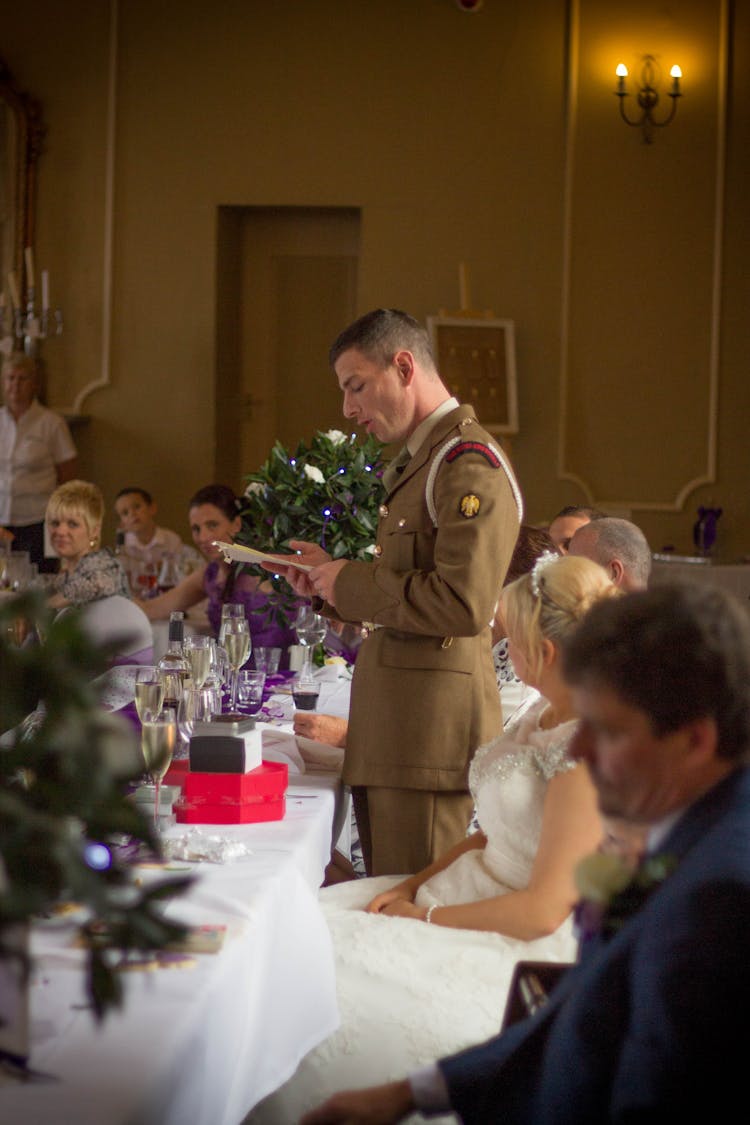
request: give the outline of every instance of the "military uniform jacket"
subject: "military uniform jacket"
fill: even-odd
[[[461,406],[439,419],[381,505],[374,562],[350,562],[340,573],[335,584],[336,614],[346,620],[369,622],[376,626],[361,646],[355,667],[343,777],[346,784],[432,790],[465,790],[469,762],[476,747],[495,736],[501,728],[501,706],[491,657],[490,624],[522,518],[522,502],[512,471],[489,435],[480,427],[470,407]]]

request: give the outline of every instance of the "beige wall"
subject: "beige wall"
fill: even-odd
[[[111,340],[104,356],[111,382],[86,397],[81,410],[91,419],[78,433],[87,473],[101,483],[109,499],[124,482],[140,482],[157,492],[165,522],[184,531],[184,498],[213,476],[217,208],[223,206],[359,207],[361,218],[358,308],[390,303],[422,317],[458,303],[457,265],[469,262],[474,302],[516,322],[521,430],[512,448],[532,521],[546,518],[564,503],[585,499],[579,487],[558,478],[563,262],[568,5],[562,0],[487,0],[479,15],[462,15],[451,0],[289,0],[282,4],[239,0],[120,0],[117,41]],[[48,268],[67,321],[64,337],[45,346],[51,404],[67,405],[102,372],[107,320],[103,280],[106,271],[107,113],[110,42],[109,7],[105,0],[30,0],[4,16],[0,51],[20,85],[42,99],[49,132],[39,171],[37,263]],[[633,511],[655,548],[669,542],[686,551],[697,503],[722,503],[721,548],[729,556],[750,551],[746,421],[750,404],[748,303],[750,126],[750,0],[735,0],[729,91],[719,375],[717,480],[688,495],[682,512]],[[680,415],[657,440],[631,434],[639,458],[656,476],[680,459]],[[631,198],[637,188],[633,132],[618,122],[616,103],[607,85],[600,91],[609,145],[619,129],[624,183]],[[684,141],[697,114],[696,146],[706,144],[705,111],[686,65],[683,102],[673,127]],[[669,11],[698,66],[711,45],[690,41],[692,0],[672,3]],[[665,197],[694,191],[690,178],[663,175],[668,146],[657,152]],[[672,278],[686,293],[708,282],[702,258],[697,272]],[[685,383],[685,371],[666,370],[665,387],[677,402]],[[616,281],[594,294],[605,310],[618,300]],[[644,355],[663,342],[657,325],[640,340]],[[616,397],[608,417],[605,394],[604,425],[622,434]],[[631,392],[638,399],[640,370],[633,370]]]

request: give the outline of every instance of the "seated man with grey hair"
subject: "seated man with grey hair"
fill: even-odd
[[[652,557],[650,547],[641,529],[628,520],[612,517],[604,517],[590,522],[580,527],[571,538],[568,550],[571,555],[588,558],[602,566],[608,573],[613,583],[626,592],[644,589],[647,587],[651,569]]]

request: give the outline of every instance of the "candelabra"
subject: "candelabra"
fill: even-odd
[[[63,317],[59,307],[52,309],[49,300],[49,271],[42,271],[41,308],[38,315],[36,310],[35,279],[32,249],[27,247],[24,254],[26,281],[25,302],[23,302],[15,271],[10,272],[7,279],[10,295],[10,306],[6,304],[5,294],[0,291],[0,351],[6,356],[15,351],[22,351],[33,358],[39,354],[39,342],[51,336],[59,336],[63,330]]]
[[[643,129],[645,143],[652,143],[654,128],[661,128],[669,124],[675,116],[678,98],[682,96],[680,85],[682,74],[681,68],[676,65],[671,68],[672,88],[667,92],[672,101],[671,107],[663,120],[657,121],[654,117],[654,112],[659,101],[659,94],[654,84],[656,76],[657,63],[653,55],[644,55],[641,73],[641,85],[637,92],[637,102],[641,112],[640,116],[634,120],[627,116],[624,103],[628,93],[625,86],[625,80],[628,76],[628,68],[621,62],[616,68],[618,83],[615,93],[619,100],[620,113],[626,124]]]

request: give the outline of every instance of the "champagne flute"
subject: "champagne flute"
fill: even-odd
[[[315,612],[309,604],[299,608],[295,621],[295,628],[298,640],[304,649],[304,663],[300,673],[300,679],[312,679],[312,652],[315,645],[323,641],[327,630],[327,621],[323,616]]]
[[[164,685],[158,669],[154,666],[143,665],[139,667],[136,673],[136,679],[134,691],[135,704],[139,719],[143,722],[147,713],[154,715],[159,713],[162,709],[164,696]]]
[[[154,814],[154,826],[158,829],[159,819],[161,783],[171,763],[177,739],[177,727],[174,714],[170,709],[158,713],[145,711],[146,717],[142,723],[142,751],[147,771],[155,787]]]
[[[230,711],[235,712],[237,703],[238,675],[239,670],[249,657],[251,650],[251,640],[248,622],[243,618],[231,617],[227,620],[224,640],[224,644],[230,666],[233,671],[230,704]]]
[[[231,619],[236,618],[245,619],[245,606],[241,603],[225,603],[222,607],[222,614],[218,636],[218,642],[220,646],[225,648],[225,639],[227,624]]]
[[[211,656],[210,638],[205,635],[193,635],[186,638],[183,644],[183,652],[188,663],[193,681],[197,688],[202,688],[210,672]]]

